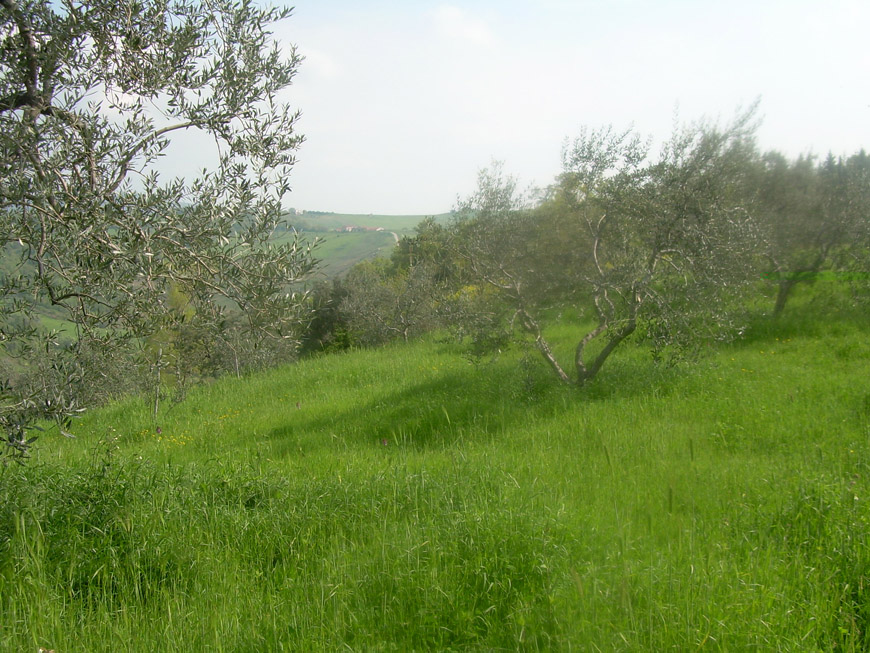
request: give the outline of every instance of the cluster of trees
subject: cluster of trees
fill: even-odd
[[[417,237],[401,239],[389,259],[366,260],[356,265],[342,278],[316,283],[311,292],[313,317],[303,343],[303,351],[331,351],[356,346],[370,346],[382,344],[394,339],[408,340],[421,334],[449,323],[450,290],[457,280],[450,267],[452,263],[448,229],[429,218],[417,226]]]
[[[753,108],[724,126],[702,123],[679,127],[656,155],[637,133],[609,128],[583,132],[563,148],[563,171],[547,190],[526,198],[498,164],[480,173],[476,192],[459,202],[450,225],[420,224],[417,237],[404,239],[389,262],[363,263],[344,280],[320,291],[318,342],[335,345],[370,344],[440,326],[451,326],[481,349],[499,347],[517,335],[536,348],[561,382],[583,385],[595,377],[613,351],[630,336],[646,338],[655,353],[691,351],[709,340],[733,338],[742,331],[747,295],[764,282],[776,285],[772,314],[781,314],[796,284],[813,282],[825,271],[850,281],[858,292],[870,287],[870,158],[862,151],[847,158],[803,156],[791,161],[780,153],[758,151]],[[568,310],[579,325],[571,360],[559,359],[545,334],[548,321]]]
[[[773,313],[782,312],[795,285],[814,280],[825,269],[849,278],[865,293],[870,272],[870,161],[865,153],[819,161],[758,152],[751,110],[724,127],[703,123],[678,129],[657,155],[633,131],[587,130],[563,148],[563,174],[534,199],[524,196],[498,165],[481,173],[477,190],[458,204],[451,225],[426,221],[385,260],[365,262],[341,280],[315,287],[312,294],[293,292],[317,264],[311,250],[282,219],[281,203],[302,137],[295,130],[298,114],[280,99],[301,62],[292,46],[280,47],[271,39],[271,26],[290,12],[263,7],[257,0],[0,0],[0,362],[5,380],[0,386],[0,423],[7,459],[26,455],[38,420],[50,418],[62,425],[86,404],[114,393],[151,388],[156,415],[168,380],[180,396],[190,378],[241,370],[293,357],[300,342],[309,350],[376,344],[448,326],[480,351],[502,346],[520,334],[539,351],[560,381],[582,385],[595,377],[611,353],[629,337],[644,335],[658,352],[737,334],[742,294],[762,277],[778,287]],[[190,129],[210,135],[216,146],[215,165],[193,179],[164,179],[156,165],[175,136]],[[546,338],[548,319],[561,310],[579,315],[575,352],[569,361],[561,360]],[[46,328],[47,315],[76,329],[64,335]]]

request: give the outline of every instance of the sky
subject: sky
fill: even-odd
[[[292,16],[273,28],[279,41],[295,44],[305,59],[284,98],[303,113],[298,128],[306,137],[291,177],[292,191],[284,206],[341,213],[434,214],[450,211],[459,197],[473,192],[478,171],[497,159],[525,186],[546,186],[560,172],[562,143],[578,135],[582,127],[631,127],[660,144],[676,125],[704,119],[725,122],[759,99],[759,146],[795,157],[803,153],[845,155],[870,146],[870,50],[867,46],[870,5],[866,0],[485,0],[444,2],[419,0],[297,0]]]

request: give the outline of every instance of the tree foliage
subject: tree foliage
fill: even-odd
[[[405,342],[413,337],[432,329],[437,323],[436,289],[437,284],[433,270],[422,262],[407,269],[395,270],[386,260],[377,259],[359,264],[352,269],[343,283],[348,293],[341,302],[339,308],[352,340],[362,345],[378,345],[400,337]]]
[[[76,353],[97,343],[108,348],[123,338],[143,338],[179,316],[171,307],[170,287],[184,291],[198,320],[218,323],[230,307],[242,311],[250,333],[294,338],[302,319],[303,302],[289,290],[314,264],[309,248],[295,239],[276,247],[269,238],[281,221],[281,199],[289,189],[287,177],[302,139],[294,130],[298,116],[280,97],[291,83],[301,60],[292,47],[283,49],[271,40],[270,26],[290,11],[265,8],[252,0],[81,0],[0,0],[0,231],[5,263],[0,280],[0,341],[7,356],[26,358],[38,344],[75,376]],[[26,430],[34,416],[66,417],[78,408],[74,397],[23,394],[8,386],[0,415],[10,445],[27,441]],[[188,129],[208,134],[215,141],[215,166],[190,179],[164,179],[156,166],[175,136]],[[38,325],[37,313],[48,305],[75,326],[75,342],[63,347]]]

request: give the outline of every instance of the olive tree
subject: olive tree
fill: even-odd
[[[755,155],[750,111],[723,129],[703,124],[678,129],[656,160],[650,158],[648,144],[631,131],[620,132],[611,128],[584,132],[563,150],[563,172],[547,201],[534,210],[517,194],[515,181],[496,170],[481,173],[478,191],[460,205],[458,250],[483,283],[496,290],[513,309],[513,323],[532,336],[535,345],[561,381],[582,385],[595,377],[611,353],[641,326],[657,350],[669,345],[689,345],[733,328],[730,297],[752,276],[754,226],[745,205],[745,179]],[[585,327],[578,335],[571,365],[562,362],[545,336],[546,318],[554,305],[578,312]]]
[[[849,214],[851,215],[852,233],[851,241],[840,254],[838,261],[843,271],[843,276],[849,280],[857,297],[866,304],[870,301],[870,155],[862,150],[847,159],[844,163],[846,174],[845,190]]]
[[[25,360],[38,342],[74,380],[78,349],[145,337],[176,317],[168,299],[170,286],[182,289],[199,319],[218,322],[229,308],[243,313],[249,333],[294,338],[302,319],[303,302],[289,288],[315,265],[309,247],[293,238],[276,247],[269,238],[281,222],[281,199],[289,191],[288,176],[302,138],[296,131],[297,113],[282,99],[302,60],[292,46],[281,47],[272,37],[271,27],[290,13],[245,0],[0,0],[0,323],[0,345],[5,360]],[[30,426],[40,416],[66,417],[80,409],[68,390],[47,395],[6,384],[0,406],[0,420],[11,448],[20,453],[25,450]],[[176,136],[186,131],[198,131],[214,142],[214,165],[186,178],[165,178],[158,165]],[[62,343],[43,327],[38,316],[51,315],[74,326],[73,343]]]
[[[814,282],[825,269],[840,275],[864,276],[854,270],[867,261],[866,225],[870,200],[870,166],[867,155],[863,151],[845,159],[829,156],[818,164],[812,156],[802,156],[791,162],[779,152],[768,152],[760,162],[755,211],[762,231],[768,267],[764,276],[777,285],[777,294],[773,311],[774,318],[782,313],[797,284]]]

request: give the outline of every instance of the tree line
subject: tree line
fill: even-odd
[[[315,321],[308,345],[325,349],[379,343],[446,327],[468,340],[475,352],[490,351],[518,338],[536,349],[561,382],[582,385],[595,378],[613,351],[629,337],[643,338],[656,356],[691,352],[707,342],[738,337],[745,326],[748,303],[765,283],[777,290],[769,312],[775,319],[785,308],[795,286],[827,276],[849,284],[856,301],[866,301],[870,280],[870,160],[863,150],[846,157],[804,155],[792,160],[776,151],[762,152],[756,142],[757,124],[753,107],[724,126],[703,122],[678,127],[657,154],[639,134],[610,127],[582,132],[562,148],[562,171],[549,187],[531,195],[522,193],[500,163],[480,172],[476,191],[458,202],[450,224],[420,223],[416,236],[403,238],[389,261],[363,262],[343,278],[315,289]],[[571,360],[559,359],[546,335],[547,326],[567,312],[578,325]]]

